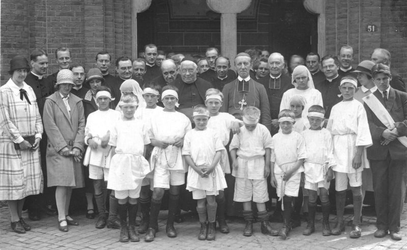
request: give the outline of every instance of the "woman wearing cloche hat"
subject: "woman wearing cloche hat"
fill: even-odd
[[[24,233],[32,228],[22,219],[22,210],[26,196],[39,194],[43,190],[43,177],[40,164],[39,146],[43,131],[43,126],[37,103],[35,94],[32,88],[24,82],[25,79],[30,69],[27,59],[21,56],[15,56],[10,62],[10,68],[9,72],[11,76],[10,80],[0,88],[0,178],[0,200],[7,200],[9,209],[12,230],[17,233]]]
[[[74,85],[72,71],[67,69],[63,69],[58,72],[56,85],[57,91],[46,99],[43,117],[45,130],[48,136],[48,142],[46,156],[47,163],[48,187],[56,186],[56,190],[55,194],[58,212],[59,231],[68,232],[68,225],[72,225],[76,226],[79,224],[68,215],[72,188],[80,188],[84,186],[84,177],[81,166],[82,153],[84,150],[84,131],[85,125],[84,110],[82,102],[80,98],[70,93],[71,90]]]

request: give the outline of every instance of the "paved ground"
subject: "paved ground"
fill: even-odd
[[[248,249],[252,250],[259,249],[310,249],[314,250],[339,249],[407,249],[407,208],[403,210],[402,230],[403,240],[398,242],[391,240],[389,236],[382,239],[373,238],[375,220],[373,216],[364,216],[363,235],[360,239],[355,240],[348,237],[350,227],[346,227],[346,232],[340,236],[322,237],[321,232],[321,215],[317,213],[317,232],[310,236],[303,236],[302,232],[305,227],[305,223],[299,228],[294,229],[286,241],[282,241],[277,237],[265,236],[260,233],[260,223],[255,223],[254,228],[255,232],[252,237],[241,236],[244,225],[243,220],[237,219],[228,221],[232,233],[226,234],[217,233],[216,242],[200,241],[196,239],[199,228],[196,218],[191,215],[185,215],[186,221],[176,225],[179,236],[172,240],[165,235],[165,224],[166,210],[160,214],[160,230],[155,241],[147,244],[143,240],[138,243],[118,243],[119,230],[107,229],[94,229],[95,220],[86,219],[84,214],[73,215],[81,224],[77,227],[70,227],[68,233],[62,233],[57,229],[57,216],[48,216],[37,222],[27,221],[33,229],[25,234],[21,235],[12,232],[10,227],[8,209],[0,204],[0,250],[17,249],[104,249],[152,249],[156,250],[167,249],[181,250],[186,249]],[[280,228],[281,224],[273,223],[273,228]],[[333,226],[336,217],[331,216],[331,225]],[[350,214],[346,218],[350,220]],[[24,218],[28,216],[24,214]]]

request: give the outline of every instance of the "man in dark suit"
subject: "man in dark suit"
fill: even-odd
[[[219,51],[217,48],[211,47],[209,48],[207,48],[205,55],[208,62],[210,68],[199,76],[201,78],[208,81],[217,77],[216,62],[219,56]],[[236,74],[233,70],[229,69],[228,68],[227,74],[231,77],[236,78]]]
[[[218,89],[222,91],[225,85],[230,82],[236,79],[236,75],[233,70],[230,70],[230,62],[228,58],[220,56],[215,61],[215,69],[216,73],[214,77],[212,77],[209,81],[213,86],[213,87]]]
[[[310,72],[312,76],[314,83],[315,84],[324,80],[325,80],[325,75],[320,69],[320,58],[319,54],[312,52],[311,52],[307,54],[305,64],[306,62],[306,66]]]
[[[153,79],[150,84],[153,85],[158,85],[162,88],[167,85],[172,83],[178,76],[177,67],[175,63],[172,59],[165,59],[161,64],[161,75]]]
[[[377,218],[376,224],[378,229],[373,236],[380,238],[385,236],[389,230],[392,240],[401,240],[401,234],[399,234],[400,222],[402,203],[404,199],[402,190],[405,186],[403,174],[406,166],[407,148],[407,126],[407,94],[403,92],[396,90],[390,86],[391,75],[389,67],[383,64],[379,63],[372,68],[372,75],[378,90],[371,95],[364,98],[366,110],[373,141],[373,146],[367,148],[367,156],[370,162],[373,178],[373,183],[375,199],[375,206]],[[389,118],[378,118],[383,116],[379,114],[387,114]]]
[[[156,65],[156,60],[158,52],[157,51],[157,46],[153,44],[149,44],[145,46],[145,51],[144,51],[146,62],[146,71],[143,78],[144,78],[144,82],[149,83],[153,79],[161,74],[160,67]]]

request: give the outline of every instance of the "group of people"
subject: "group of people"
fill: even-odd
[[[356,68],[352,68],[353,48],[347,45],[341,48],[338,56],[327,55],[320,59],[319,54],[310,52],[305,59],[295,54],[287,64],[282,54],[252,49],[238,54],[233,61],[236,71],[232,70],[229,58],[220,55],[217,48],[207,48],[204,58],[195,61],[177,53],[170,59],[153,44],[145,45],[144,58],[119,57],[115,62],[117,77],[109,73],[111,55],[103,50],[96,55],[96,67],[85,71],[85,66],[71,63],[71,54],[68,48],[59,48],[54,52],[60,68],[56,73],[46,77],[49,55],[39,48],[31,53],[29,61],[20,55],[10,61],[10,80],[0,88],[0,200],[8,201],[12,231],[22,234],[31,229],[22,216],[25,197],[30,220],[40,220],[40,211],[53,212],[50,200],[54,197],[58,215],[58,229],[63,232],[78,224],[69,214],[72,189],[85,187],[88,218],[95,218],[94,198],[99,215],[95,228],[120,228],[120,242],[138,242],[142,233],[146,242],[154,241],[158,230],[158,218],[165,190],[169,190],[168,212],[166,230],[167,237],[178,237],[174,224],[180,209],[180,197],[183,186],[192,193],[200,223],[198,240],[216,240],[216,221],[222,234],[230,232],[226,219],[227,195],[243,206],[242,214],[246,224],[243,230],[243,236],[252,236],[254,220],[261,221],[261,233],[286,239],[298,220],[301,209],[308,218],[304,236],[315,232],[315,214],[319,195],[323,217],[323,236],[339,235],[346,229],[343,217],[348,187],[352,190],[354,215],[350,238],[360,238],[362,231],[360,227],[365,191],[374,191],[377,222],[375,237],[385,237],[388,233],[393,240],[400,240],[400,219],[406,187],[403,179],[407,152],[407,96],[404,83],[390,68],[391,57],[389,51],[379,48],[374,50],[370,60],[362,61]],[[267,203],[272,195],[270,185],[279,199],[275,211],[282,211],[283,227],[278,230],[271,227]],[[329,223],[330,201],[327,192],[334,178],[337,220],[332,230]],[[141,225],[135,226],[138,208],[142,217]]]

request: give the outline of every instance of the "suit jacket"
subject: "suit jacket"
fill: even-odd
[[[250,78],[249,88],[249,92],[246,98],[247,105],[254,106],[260,109],[261,112],[260,123],[266,126],[271,131],[271,124],[270,109],[269,100],[264,86]],[[220,110],[222,112],[227,112],[233,115],[238,119],[242,119],[242,113],[239,102],[241,102],[242,94],[238,92],[237,87],[238,81],[237,79],[225,85],[222,92],[224,96],[223,104]]]
[[[406,92],[406,86],[400,75],[398,73],[391,69],[392,80],[390,82],[390,86],[395,89],[404,92]]]
[[[407,156],[407,148],[400,143],[397,139],[391,142],[387,145],[382,145],[380,143],[383,139],[382,135],[384,130],[387,129],[383,123],[378,119],[370,108],[365,104],[364,104],[366,111],[373,142],[373,145],[367,149],[367,156],[369,160],[385,160],[389,153],[392,160],[406,160]],[[405,122],[407,119],[407,93],[406,93],[390,88],[389,97],[386,103],[383,98],[381,93],[378,90],[373,93],[380,101],[382,104],[386,104],[386,108],[395,122]],[[400,130],[399,132],[400,136],[406,136],[407,134],[404,130],[404,134],[400,134]]]
[[[47,97],[53,93],[54,91],[52,80],[48,79],[49,78],[44,77],[40,80],[39,81],[38,77],[29,72],[26,77],[25,81],[33,90],[36,96],[38,107],[42,118],[43,114],[43,111],[46,98]]]
[[[199,95],[202,99],[204,103],[205,102],[206,96],[206,91],[210,88],[212,88],[212,85],[207,81],[198,77],[196,78],[195,84],[198,90]],[[171,84],[172,85],[178,88],[179,100],[181,100],[181,95],[183,95],[184,89],[187,83],[183,82],[181,77],[173,81]]]

